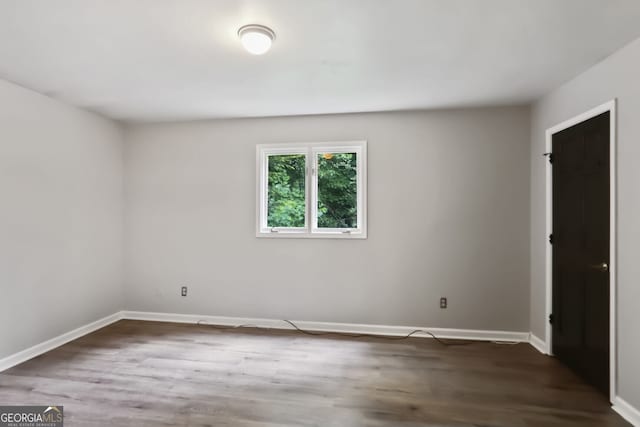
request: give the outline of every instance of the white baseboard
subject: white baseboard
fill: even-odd
[[[121,319],[121,312],[118,312],[73,330],[31,347],[2,359],[0,359],[0,372],[10,368],[33,358],[56,348],[71,341],[81,337],[104,327]]]
[[[640,410],[634,407],[623,399],[618,396],[614,400],[612,408],[627,421],[631,423],[635,427],[640,427]]]
[[[382,335],[387,336],[404,336],[415,330],[427,330],[440,338],[490,341],[529,342],[529,332],[493,331],[462,329],[416,327],[359,324],[305,321],[292,321],[299,327],[305,330],[321,332],[358,333]],[[127,311],[122,311],[122,319],[184,323],[199,323],[228,326],[249,325],[266,328],[277,329],[292,329],[291,325],[281,320],[257,318],[245,318],[199,315]],[[430,338],[428,334],[418,333],[413,336]]]
[[[265,328],[278,329],[292,329],[291,325],[281,320],[271,319],[230,317],[183,314],[128,311],[121,311],[90,323],[4,358],[0,360],[0,372],[10,368],[56,348],[62,345],[123,319],[183,323],[199,323],[228,326],[249,325]],[[373,334],[387,336],[404,336],[416,330],[425,330],[431,332],[439,338],[488,341],[523,342],[532,342],[531,334],[526,332],[496,331],[465,329],[437,328],[358,324],[304,321],[293,321],[301,329],[312,331],[327,332]],[[415,337],[431,338],[431,336],[423,333],[416,333]]]
[[[530,335],[529,342],[533,347],[541,353],[546,355],[548,354],[546,342],[538,337],[532,333]]]

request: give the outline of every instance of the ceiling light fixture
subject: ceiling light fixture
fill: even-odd
[[[266,26],[253,24],[249,25],[245,25],[238,30],[238,35],[245,49],[250,53],[256,55],[261,55],[265,53],[270,49],[272,44],[275,39],[275,32]]]

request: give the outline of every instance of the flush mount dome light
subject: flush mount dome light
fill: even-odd
[[[275,37],[274,31],[267,27],[260,25],[252,24],[250,25],[246,25],[240,28],[238,32],[238,35],[245,49],[250,53],[256,55],[260,55],[266,53],[270,48]]]

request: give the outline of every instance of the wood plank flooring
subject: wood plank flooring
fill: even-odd
[[[65,426],[226,426],[257,427],[310,426],[333,427],[386,426],[401,427],[434,426],[461,427],[615,427],[630,426],[611,410],[606,399],[555,360],[540,354],[527,344],[509,345],[478,343],[463,346],[445,347],[433,340],[421,338],[393,341],[375,338],[313,337],[294,332],[250,329],[218,329],[208,326],[132,321],[121,321],[6,371],[0,373],[0,404],[64,405]]]

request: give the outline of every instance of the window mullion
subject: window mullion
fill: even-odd
[[[310,146],[307,153],[307,157],[309,166],[307,171],[308,173],[308,178],[309,188],[307,197],[308,205],[308,232],[311,233],[315,229],[316,225],[316,210],[317,206],[316,197],[316,174],[315,170],[316,166],[314,159],[314,154],[313,150]]]

